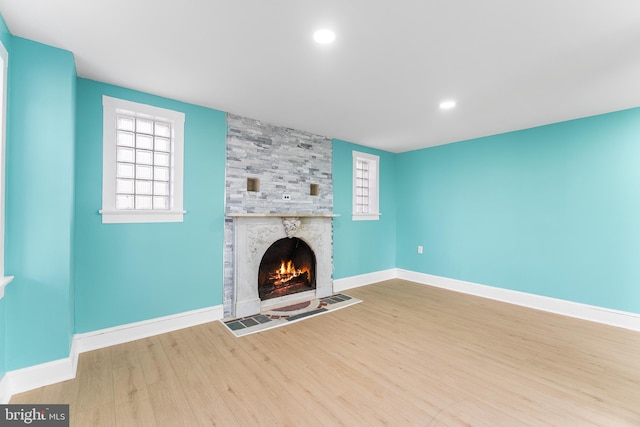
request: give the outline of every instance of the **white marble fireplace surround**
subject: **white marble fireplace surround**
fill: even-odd
[[[226,216],[233,219],[234,239],[234,285],[232,313],[234,317],[242,317],[256,314],[267,307],[319,297],[330,296],[333,292],[333,258],[332,219],[335,214],[257,213],[231,213]],[[297,237],[309,245],[316,257],[316,289],[314,290],[261,301],[258,292],[258,272],[260,263],[267,250],[275,241],[288,237]]]

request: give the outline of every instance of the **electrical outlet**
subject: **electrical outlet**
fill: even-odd
[[[289,201],[291,200],[291,196],[288,194],[284,194],[282,198],[284,199],[282,200]]]
[[[418,254],[422,254],[423,252],[423,246],[419,245],[417,249],[418,253]]]

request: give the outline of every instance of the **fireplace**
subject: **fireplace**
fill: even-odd
[[[261,301],[301,292],[314,290],[316,286],[315,279],[315,255],[309,246],[302,240],[296,237],[278,239],[267,250],[262,258],[258,272],[258,293]]]
[[[233,301],[231,315],[239,317],[257,314],[263,309],[310,299],[326,297],[332,294],[333,282],[332,278],[333,266],[332,221],[334,214],[227,214],[233,221]]]

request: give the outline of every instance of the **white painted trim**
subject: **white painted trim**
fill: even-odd
[[[381,215],[380,213],[374,214],[354,214],[356,213],[352,214],[352,220],[355,221],[374,220],[378,220]]]
[[[0,82],[0,277],[3,281],[0,285],[0,299],[4,294],[4,286],[10,282],[13,277],[4,277],[5,272],[4,268],[5,250],[5,217],[6,163],[6,132],[7,100],[8,53],[3,43],[0,40],[0,65],[1,69]]]
[[[9,381],[6,375],[6,373],[0,380],[0,404],[5,404],[9,403],[10,399],[11,399],[12,395],[9,389]]]
[[[219,320],[223,318],[223,306],[219,305],[210,307],[157,318],[104,329],[81,334],[76,334],[73,340],[77,343],[78,352],[81,353],[124,343],[157,335],[201,324]]]
[[[400,269],[391,269],[382,271],[344,278],[334,280],[334,293],[378,282],[396,278],[404,280],[495,300],[539,310],[636,331],[640,331],[640,314],[622,311],[533,294],[469,282],[423,273]]]
[[[219,320],[223,318],[223,306],[219,305],[210,307],[133,323],[81,334],[74,335],[69,357],[13,371],[7,372],[0,382],[0,404],[8,403],[12,395],[76,377],[78,358],[81,353],[111,346],[201,324]]]
[[[129,210],[100,210],[98,211],[103,217],[102,224],[131,223],[145,223],[168,222],[183,222],[183,217],[186,211],[176,211],[166,210],[168,211],[152,210],[139,211]]]
[[[352,221],[379,220],[380,215],[379,210],[379,190],[380,158],[379,156],[373,154],[355,151],[352,151]],[[366,213],[356,213],[356,189],[357,185],[356,168],[356,164],[358,160],[368,162],[370,166],[369,189],[370,193],[369,196],[370,202],[369,207],[372,212]]]
[[[422,284],[446,289],[526,307],[585,320],[633,330],[640,331],[640,314],[622,311],[564,300],[517,291],[468,282],[444,277],[410,271],[397,268],[397,278]]]
[[[103,223],[135,223],[158,222],[183,222],[183,196],[184,188],[183,184],[184,168],[184,130],[185,114],[181,112],[111,97],[103,95],[102,99],[103,111],[103,171],[102,204],[101,214]],[[115,215],[116,183],[116,119],[118,112],[125,112],[130,115],[167,121],[172,124],[172,142],[171,187],[171,211],[159,210],[145,210],[142,215],[131,211],[120,211]]]
[[[333,284],[333,292],[339,292],[387,280],[397,278],[397,272],[395,268],[386,270],[338,279],[334,279]]]
[[[1,300],[4,296],[4,288],[12,281],[14,277],[12,276],[4,277],[0,275],[0,298]],[[1,239],[0,242],[1,244]]]
[[[8,403],[11,395],[75,377],[78,357],[80,353],[152,336],[200,324],[223,319],[223,306],[219,305],[211,307],[86,333],[75,335],[69,357],[67,358],[6,373],[0,381],[0,404]],[[396,278],[422,284],[478,296],[585,320],[640,331],[640,314],[620,311],[516,291],[401,269],[391,269],[333,280],[334,293],[378,282]]]
[[[69,357],[12,371],[6,373],[4,379],[6,382],[6,388],[7,394],[3,397],[7,400],[0,403],[7,403],[13,395],[48,385],[72,379],[75,377],[77,365],[77,355],[71,354]]]

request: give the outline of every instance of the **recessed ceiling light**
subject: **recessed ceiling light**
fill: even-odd
[[[446,110],[454,108],[456,105],[456,101],[452,100],[445,100],[439,104],[440,109]]]
[[[336,36],[334,32],[328,29],[320,29],[314,33],[313,37],[316,42],[320,44],[329,44],[333,42],[335,40]]]

